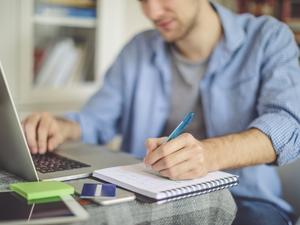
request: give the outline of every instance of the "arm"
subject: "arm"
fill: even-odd
[[[111,140],[116,134],[121,132],[120,130],[123,119],[123,113],[126,99],[128,98],[127,92],[130,88],[127,84],[132,73],[131,71],[138,62],[139,52],[137,38],[135,37],[125,46],[115,61],[106,73],[104,77],[104,81],[102,86],[88,101],[80,111],[66,114],[65,117],[79,124],[81,129],[81,140],[86,143],[99,144],[105,144]]]
[[[257,129],[250,129],[240,133],[227,135],[222,137],[217,138],[213,138],[203,141],[203,145],[205,150],[204,155],[205,153],[208,163],[208,171],[240,168],[259,164],[272,163],[276,160],[276,154],[271,141],[264,133]]]
[[[120,55],[118,58],[110,68],[105,75],[104,81],[102,86],[85,104],[79,112],[73,112],[65,114],[65,118],[79,124],[81,131],[80,139],[85,143],[100,144],[105,144],[113,138],[117,132],[117,124],[121,116],[122,106],[123,97],[122,96],[123,89],[122,85],[123,81],[123,64],[124,56]]]
[[[117,126],[116,124],[121,115],[122,89],[122,65],[120,57],[118,59],[106,74],[103,86],[95,95],[91,97],[80,112],[66,114],[65,118],[57,118],[47,113],[35,113],[26,118],[22,123],[24,132],[30,149],[32,153],[44,153],[48,150],[51,151],[67,140],[81,140],[88,143],[100,143],[102,144],[108,141],[115,135]]]
[[[190,179],[203,176],[212,171],[245,167],[265,163],[271,163],[275,161],[276,155],[270,139],[263,133],[257,129],[250,129],[240,133],[215,138],[207,139],[203,141],[199,141],[190,134],[186,133],[171,141],[163,144],[165,138],[155,139],[148,139],[147,144],[148,153],[145,159],[145,163],[164,176],[174,179]]]
[[[154,170],[159,171],[162,175],[175,179],[185,179],[194,178],[205,175],[209,171],[224,169],[239,168],[258,164],[271,163],[282,165],[296,159],[300,154],[300,71],[298,58],[299,53],[292,34],[287,27],[282,25],[272,30],[269,43],[264,49],[264,55],[261,72],[261,84],[257,107],[258,116],[249,126],[244,132],[198,141],[189,134],[185,134],[170,142],[163,144],[162,139],[152,139],[148,140],[147,145],[148,153],[145,159],[145,163],[152,166]]]
[[[125,46],[115,61],[106,73],[102,87],[89,99],[80,112],[69,113],[65,115],[65,119],[61,118],[55,118],[47,113],[38,114],[34,114],[23,121],[23,126],[28,144],[33,153],[43,153],[47,150],[52,150],[62,143],[67,140],[80,140],[87,143],[100,144],[104,144],[111,140],[120,130],[124,108],[124,99],[128,96],[125,96],[128,88],[127,82],[133,68],[137,61],[139,50],[137,39],[138,35]],[[51,138],[53,135],[58,137],[54,143]],[[58,134],[54,135],[52,129]],[[55,125],[51,128],[50,123]]]

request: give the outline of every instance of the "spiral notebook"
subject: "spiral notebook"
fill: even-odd
[[[145,167],[143,163],[141,163],[132,165],[115,167],[97,170],[93,172],[93,176],[104,181],[115,184],[121,187],[147,197],[161,203],[202,194],[227,188],[234,186],[238,184],[238,176],[219,171],[210,173],[203,177],[191,180],[175,181],[160,176],[151,170]]]

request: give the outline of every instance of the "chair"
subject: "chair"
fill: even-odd
[[[300,159],[299,159],[294,162],[288,165],[283,166],[278,168],[278,172],[282,183],[283,192],[283,196],[285,200],[286,200],[294,207],[295,211],[296,214],[299,219],[297,225],[300,225]]]

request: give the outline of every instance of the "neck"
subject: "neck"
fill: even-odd
[[[178,51],[185,57],[193,61],[206,60],[210,55],[222,36],[222,28],[220,20],[217,14],[212,7],[209,2],[203,1],[203,6],[200,7],[201,11],[200,10],[196,19],[194,28],[183,38],[179,40],[174,43]]]

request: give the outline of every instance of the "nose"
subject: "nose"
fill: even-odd
[[[146,16],[150,19],[150,20],[155,21],[159,20],[162,16],[164,12],[163,6],[161,2],[161,0],[147,0],[144,4],[143,8]]]

